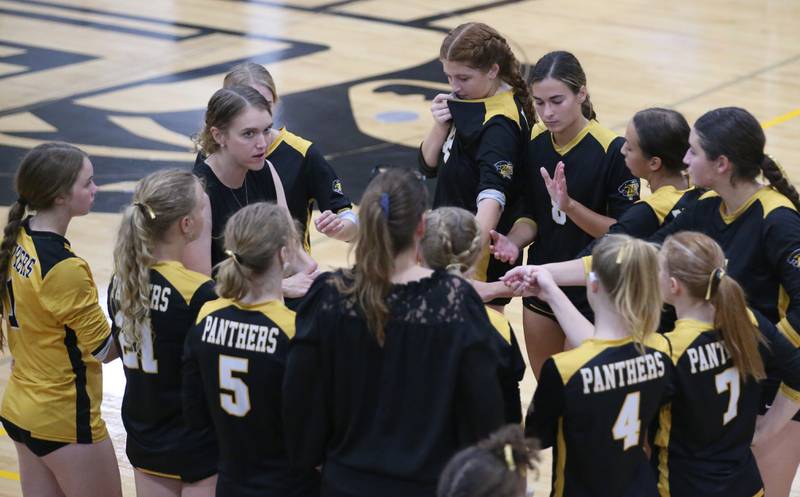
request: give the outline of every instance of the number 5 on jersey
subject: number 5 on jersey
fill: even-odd
[[[222,409],[232,416],[243,417],[248,413],[251,407],[250,403],[248,386],[242,379],[233,375],[233,373],[247,373],[249,368],[249,363],[248,359],[224,355],[219,355],[219,370],[220,404]],[[224,392],[226,390],[232,393]]]
[[[616,421],[612,429],[613,438],[616,440],[623,440],[623,450],[626,450],[638,444],[640,435],[641,423],[639,418],[640,404],[640,392],[633,392],[626,396]]]

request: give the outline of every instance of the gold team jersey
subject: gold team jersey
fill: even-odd
[[[3,302],[4,318],[10,350],[15,362],[3,399],[0,415],[40,439],[68,443],[94,443],[107,437],[106,427],[100,415],[102,396],[101,364],[93,355],[101,352],[109,344],[110,326],[98,301],[98,293],[88,264],[72,252],[67,239],[55,233],[32,231],[27,218],[19,233],[10,263],[6,296]]]

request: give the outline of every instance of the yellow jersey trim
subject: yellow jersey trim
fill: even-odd
[[[557,454],[554,491],[554,497],[563,497],[564,495],[565,480],[566,452],[567,451],[563,427],[563,417],[559,417],[557,433]]]
[[[560,155],[565,155],[580,143],[587,135],[591,134],[600,144],[603,148],[604,152],[607,152],[610,145],[618,135],[612,131],[602,126],[595,120],[590,120],[586,126],[569,142],[562,146],[557,145],[554,140],[554,135],[550,135],[552,145],[555,151]]]
[[[518,128],[521,128],[518,108],[514,98],[513,91],[505,91],[488,98],[482,99],[485,107],[484,125],[491,119],[496,116],[503,116],[508,118],[515,122]]]
[[[669,453],[669,441],[671,429],[671,403],[661,408],[659,415],[659,428],[655,437],[654,444],[659,447],[658,468],[658,480],[657,485],[659,493],[661,497],[670,497],[669,474],[669,467],[668,463]]]
[[[283,141],[288,145],[300,153],[304,158],[306,155],[308,150],[312,144],[312,142],[290,132],[284,127],[280,132],[284,133]]]
[[[135,469],[144,473],[155,476],[176,480],[181,480],[181,477],[178,475],[163,473],[146,469],[139,467],[135,467]]]
[[[757,200],[761,203],[763,211],[763,217],[766,218],[768,214],[780,207],[786,207],[795,210],[794,206],[789,199],[775,190],[768,186],[763,186],[758,190],[742,205],[732,213],[726,215],[723,211],[724,204],[720,204],[720,214],[723,220],[726,224],[730,224],[734,221],[752,206]]]
[[[703,333],[714,329],[713,324],[692,319],[678,319],[675,324],[675,328],[666,334],[666,336],[672,344],[672,357],[673,363],[677,363],[679,359],[685,352],[688,347]]]
[[[541,134],[547,131],[546,125],[545,127],[543,123],[540,122],[536,122],[538,123],[535,123],[531,130],[531,135],[530,140],[534,139]]]
[[[488,266],[490,261],[490,257],[491,257],[488,245],[486,245],[483,249],[475,265],[475,280],[483,282],[487,281]]]
[[[538,231],[538,224],[533,220],[529,218],[525,217],[522,217],[517,219],[514,223],[515,224],[520,223],[527,224],[533,228],[534,230]]]
[[[150,268],[155,270],[163,276],[181,295],[184,299],[187,305],[189,305],[193,296],[199,287],[212,279],[205,275],[191,270],[187,268],[179,261],[159,261]]]
[[[780,392],[784,394],[785,396],[789,398],[795,403],[800,404],[800,392],[794,389],[783,383],[781,383],[780,388]]]
[[[592,270],[592,264],[593,258],[590,254],[589,256],[585,256],[581,258],[582,264],[583,262],[584,278],[587,279],[589,274]]]
[[[659,225],[663,224],[665,219],[671,212],[676,204],[684,194],[695,188],[691,187],[683,190],[679,190],[672,185],[666,185],[659,188],[646,198],[639,201],[645,203],[651,207],[656,215]]]
[[[289,338],[293,338],[295,334],[295,312],[287,308],[282,301],[272,300],[250,304],[246,304],[227,298],[220,298],[204,304],[199,312],[195,325],[199,324],[200,322],[211,314],[225,308],[231,307],[235,307],[242,310],[254,311],[258,311],[271,320],[282,329]]]
[[[784,318],[777,324],[777,327],[786,337],[794,346],[800,348],[800,334],[789,324],[788,319]]]
[[[268,148],[265,157],[268,158],[277,148],[284,140],[288,132],[287,128],[285,127],[280,128],[278,136],[275,138]]]
[[[508,321],[504,315],[498,311],[487,306],[486,309],[488,315],[491,323],[507,344],[511,344],[511,327]]]

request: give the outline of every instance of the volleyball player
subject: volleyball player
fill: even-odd
[[[502,428],[477,444],[461,451],[452,458],[443,471],[439,481],[437,497],[527,497],[527,471],[534,469],[538,460],[535,440],[525,438],[520,425],[510,425]]]
[[[544,55],[534,67],[532,89],[535,108],[542,122],[533,127],[525,158],[529,166],[520,184],[527,190],[523,200],[523,215],[515,224],[508,236],[516,251],[537,240],[528,250],[527,264],[541,264],[572,259],[594,239],[603,235],[639,197],[639,182],[626,167],[621,150],[625,139],[597,123],[586,85],[586,76],[578,60],[569,52],[557,51]],[[535,297],[524,299],[523,323],[527,350],[532,368],[537,378],[544,359],[564,349],[564,333],[547,305]],[[592,317],[583,288],[567,288],[566,293],[585,316]]]
[[[480,238],[480,229],[473,214],[463,209],[452,207],[441,207],[426,214],[425,232],[420,244],[422,258],[425,266],[435,270],[446,270],[466,277],[470,275],[481,251]],[[500,380],[503,392],[506,423],[521,423],[522,419],[519,383],[523,378],[526,366],[513,330],[510,324],[503,314],[487,306],[487,311],[490,321],[497,331],[501,359]]]
[[[215,488],[218,456],[216,439],[212,428],[195,429],[188,426],[183,417],[181,397],[181,362],[185,338],[203,304],[216,298],[211,280],[207,276],[187,269],[180,261],[188,244],[197,239],[203,229],[204,214],[208,201],[200,180],[189,171],[163,170],[151,174],[139,181],[134,191],[132,204],[126,207],[121,220],[114,252],[114,275],[108,292],[110,313],[127,380],[120,413],[127,433],[127,455],[133,467],[137,496],[212,496]]]
[[[438,177],[433,207],[450,206],[463,208],[475,214],[481,229],[482,248],[488,248],[489,232],[496,229],[505,234],[514,220],[510,208],[518,196],[516,175],[520,173],[524,148],[529,135],[529,123],[534,122],[534,111],[528,86],[520,74],[520,65],[507,42],[496,30],[482,23],[466,23],[455,28],[446,36],[441,46],[439,57],[452,90],[452,94],[437,94],[430,108],[435,122],[420,146],[419,167],[427,177]],[[490,258],[487,249],[476,268],[475,280],[482,282],[495,282],[510,266]],[[487,300],[507,290],[501,283],[490,285],[476,285]],[[502,306],[509,301],[505,297],[492,302]]]
[[[718,244],[706,236],[695,232],[681,232],[667,238],[662,246],[660,260],[660,282],[664,300],[675,307],[678,318],[675,329],[667,334],[675,367],[675,393],[670,403],[661,409],[653,456],[658,463],[660,496],[753,497],[764,493],[761,477],[750,447],[761,403],[761,383],[766,377],[767,368],[772,369],[783,383],[773,414],[781,410],[781,403],[793,408],[781,420],[785,424],[800,407],[800,352],[763,316],[748,315],[743,289],[725,272],[726,258]]]
[[[299,222],[303,230],[301,234],[305,250],[310,252],[310,234],[308,229],[311,219],[311,208],[315,203],[321,214],[315,221],[316,229],[327,236],[344,241],[354,240],[357,229],[357,219],[349,199],[344,193],[341,180],[315,144],[291,132],[284,127],[277,129],[272,127],[267,137],[266,159],[274,165],[283,185],[289,210],[293,218]],[[279,99],[275,83],[271,75],[262,65],[246,62],[233,67],[224,80],[224,87],[239,86],[249,86],[259,91],[270,104],[272,117]]]
[[[623,235],[609,235],[595,245],[586,293],[595,317],[594,328],[547,275],[546,270],[540,270],[533,293],[549,304],[559,322],[571,334],[589,337],[574,349],[554,355],[544,362],[532,405],[526,419],[526,435],[538,437],[543,447],[553,447],[553,494],[565,497],[605,495],[609,497],[658,495],[655,476],[644,449],[647,428],[656,416],[663,399],[669,393],[672,371],[667,339],[655,332],[659,320],[661,299],[656,268],[658,264],[656,248],[646,242]]]
[[[458,450],[481,439],[503,424],[503,401],[497,373],[496,333],[476,292],[463,278],[441,271],[433,271],[417,265],[418,244],[423,234],[426,192],[422,183],[408,170],[392,169],[373,178],[361,199],[354,268],[320,275],[298,309],[296,334],[290,347],[283,390],[283,418],[289,455],[294,464],[306,470],[322,464],[322,496],[399,497],[435,496],[437,478],[448,459]]]
[[[19,197],[10,207],[0,249],[0,300],[4,322],[0,330],[0,350],[7,339],[14,362],[4,394],[0,415],[5,430],[13,441],[18,456],[22,493],[27,497],[55,495],[73,497],[95,494],[121,497],[120,475],[112,443],[101,415],[102,389],[101,363],[116,358],[109,327],[98,301],[98,293],[88,264],[73,252],[65,235],[72,218],[85,215],[91,210],[97,188],[93,181],[93,166],[84,151],[65,143],[45,143],[32,149],[21,162],[16,173],[14,187]]]
[[[690,148],[685,155],[690,181],[696,186],[713,190],[701,196],[694,206],[663,227],[650,239],[659,243],[672,233],[689,230],[704,233],[720,244],[728,260],[726,272],[741,285],[747,296],[749,306],[762,314],[782,332],[796,346],[800,346],[800,265],[798,258],[800,254],[800,196],[774,161],[764,153],[765,135],[758,121],[745,109],[728,107],[708,111],[696,121],[690,136]],[[769,443],[763,443],[754,451],[768,494],[787,496],[800,459],[800,424],[796,417]],[[583,263],[578,260],[546,266],[559,284],[576,284],[584,275]],[[511,281],[524,276],[526,269],[516,269],[508,276]],[[765,394],[765,404],[769,404],[777,389],[773,388]],[[756,179],[761,172],[770,184],[760,184]]]
[[[228,258],[221,263],[216,275],[216,289],[221,298],[204,305],[187,337],[183,367],[183,407],[185,415],[192,425],[200,428],[213,424],[220,446],[219,475],[216,491],[217,497],[294,497],[319,495],[319,473],[314,468],[297,472],[289,469],[284,440],[280,408],[282,380],[289,343],[295,332],[294,313],[284,306],[281,291],[282,268],[298,248],[299,238],[287,210],[274,204],[256,203],[243,208],[230,218],[225,228],[225,247]]]

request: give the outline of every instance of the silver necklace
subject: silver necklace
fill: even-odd
[[[245,201],[244,205],[242,204],[237,196],[233,190],[225,185],[231,194],[238,205],[239,205],[240,209],[245,206],[249,205],[248,191],[247,186],[247,176],[245,175],[243,186],[244,186],[245,196]]]

